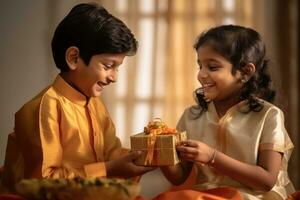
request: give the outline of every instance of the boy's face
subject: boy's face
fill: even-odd
[[[91,57],[90,64],[86,65],[81,58],[78,59],[77,66],[75,70],[71,70],[72,72],[72,85],[83,94],[88,97],[95,97],[99,96],[104,88],[111,83],[117,81],[118,68],[122,63],[126,55],[127,54],[99,54]]]

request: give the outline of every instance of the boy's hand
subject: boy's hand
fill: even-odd
[[[128,178],[132,177],[139,176],[147,172],[151,171],[155,169],[155,167],[151,167],[139,166],[134,164],[134,160],[138,158],[141,154],[142,153],[137,151],[133,151],[117,159],[106,162],[107,177],[114,177],[118,176],[119,177]]]

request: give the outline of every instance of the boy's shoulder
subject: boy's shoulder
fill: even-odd
[[[43,90],[30,100],[25,103],[16,113],[16,117],[18,115],[28,115],[30,113],[38,112],[41,102],[45,95],[49,95],[49,92],[51,95],[51,90],[53,90],[54,89],[50,86],[47,87],[43,89]]]

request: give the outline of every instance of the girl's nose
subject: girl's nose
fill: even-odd
[[[199,79],[204,79],[208,77],[208,75],[205,69],[203,69],[203,68],[199,70],[198,75],[198,79],[201,80]]]

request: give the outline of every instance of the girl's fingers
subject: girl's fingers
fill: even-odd
[[[184,154],[186,155],[181,155],[180,157],[182,160],[192,162],[196,164],[204,165],[204,163],[200,161],[198,161],[194,155],[188,154]]]
[[[197,147],[198,145],[196,141],[191,140],[187,140],[185,141],[181,141],[179,144],[179,146],[184,146],[193,147]]]
[[[197,154],[197,149],[193,147],[181,146],[179,146],[175,149],[181,153],[192,154]]]
[[[192,154],[187,154],[184,153],[180,154],[180,157],[185,160],[191,160],[189,159],[194,160],[194,157],[196,157]]]

